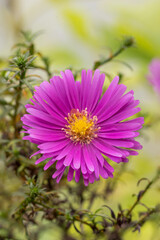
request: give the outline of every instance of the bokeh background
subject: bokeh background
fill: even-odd
[[[160,57],[160,33],[159,29],[160,23],[160,0],[154,0],[93,0],[0,0],[0,66],[2,59],[7,59],[11,52],[12,46],[20,39],[20,30],[42,31],[42,33],[36,40],[36,45],[38,49],[51,59],[53,72],[63,70],[70,67],[76,70],[84,68],[92,68],[94,62],[103,56],[104,57],[109,55],[111,51],[117,50],[122,40],[126,35],[133,36],[136,41],[136,46],[122,53],[117,59],[125,62],[130,65],[132,69],[116,60],[101,67],[101,70],[107,72],[112,77],[120,73],[123,75],[123,83],[135,91],[136,98],[141,100],[142,113],[146,116],[145,126],[141,133],[140,141],[144,147],[139,156],[131,158],[127,166],[127,171],[120,177],[117,189],[107,200],[108,205],[116,209],[118,202],[122,202],[124,206],[129,207],[133,200],[132,194],[140,189],[136,185],[137,181],[143,177],[152,178],[160,164],[160,97],[154,91],[147,79],[148,70],[148,66],[152,59],[156,57]],[[137,232],[133,233],[129,231],[125,234],[124,239],[151,240],[160,240],[159,220],[158,222],[146,223],[142,229],[140,234]],[[9,172],[4,171],[4,165],[1,161],[0,166],[0,184],[5,185],[7,190],[14,193],[20,188],[20,183],[17,177]],[[144,197],[144,202],[150,206],[160,203],[160,188],[158,184]],[[54,224],[49,230],[42,232],[40,239],[54,240],[58,240],[60,236],[60,230]],[[100,200],[93,205],[95,209],[105,203]],[[93,188],[104,184],[102,179],[101,182],[94,184]],[[2,203],[3,207],[7,207],[7,201],[5,205],[0,197]],[[25,239],[25,235],[21,233],[22,239]],[[77,233],[73,233],[75,238]]]

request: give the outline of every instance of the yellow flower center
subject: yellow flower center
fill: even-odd
[[[67,120],[68,124],[68,125],[64,126],[67,128],[63,129],[65,128],[61,129],[64,130],[69,138],[73,141],[76,142],[80,142],[81,144],[86,143],[90,143],[93,138],[97,137],[97,135],[96,133],[100,128],[96,126],[97,120],[98,120],[96,116],[95,115],[92,119],[88,114],[87,109],[83,110],[80,113],[78,109],[71,109],[73,110],[69,113],[67,118],[64,118]]]
[[[82,116],[82,118],[77,118],[76,114],[74,114],[74,121],[71,122],[70,125],[71,130],[77,134],[82,134],[80,135],[85,136],[86,133],[89,128],[94,124],[92,120],[88,121],[87,117],[86,116]]]

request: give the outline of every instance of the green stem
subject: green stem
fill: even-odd
[[[154,183],[159,179],[160,175],[160,172],[159,169],[156,175],[153,179],[153,180],[149,182],[143,191],[141,191],[141,193],[140,197],[137,197],[136,201],[134,203],[128,211],[127,214],[127,216],[129,216],[133,210],[139,203],[142,198]]]
[[[94,63],[93,70],[95,70],[99,67],[109,62],[114,58],[118,56],[120,54],[126,49],[133,46],[134,44],[134,39],[131,37],[129,37],[125,39],[121,47],[114,53],[108,58],[104,60],[97,61]]]
[[[17,93],[15,101],[15,109],[13,118],[14,134],[14,138],[18,138],[19,137],[19,133],[17,125],[17,117],[18,111],[20,104],[22,89],[22,82],[23,84],[22,80],[24,79],[25,75],[25,71],[23,70],[21,70],[20,74],[20,78],[18,87],[16,89]]]
[[[138,225],[142,226],[145,222],[147,218],[151,216],[153,214],[157,212],[155,209],[153,209],[148,212],[138,220],[138,222],[134,224],[134,226],[138,226]]]

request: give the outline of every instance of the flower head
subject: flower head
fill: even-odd
[[[29,114],[25,114],[22,118],[26,135],[23,139],[28,140],[38,145],[39,151],[34,154],[43,154],[36,162],[37,164],[49,158],[43,170],[47,169],[56,162],[56,171],[52,176],[58,183],[62,177],[65,170],[68,170],[67,180],[71,181],[75,172],[75,179],[77,183],[82,175],[85,185],[92,183],[101,176],[106,179],[113,176],[114,169],[103,156],[103,155],[115,162],[119,163],[128,161],[128,156],[138,154],[136,150],[143,148],[134,138],[140,134],[136,131],[141,128],[144,120],[140,117],[124,121],[141,110],[138,106],[139,101],[134,99],[134,92],[131,91],[125,94],[126,86],[122,84],[118,84],[118,77],[114,78],[104,95],[102,97],[102,89],[105,78],[105,74],[100,74],[99,70],[94,71],[94,77],[91,70],[86,71],[83,69],[81,82],[75,81],[72,73],[69,69],[61,73],[62,77],[55,76],[48,82],[41,83],[40,86],[35,88],[34,96],[31,100],[31,104],[26,104],[26,109]]]
[[[155,91],[159,93],[160,95],[160,59],[153,59],[149,66],[150,73],[149,74],[148,79],[153,86]]]

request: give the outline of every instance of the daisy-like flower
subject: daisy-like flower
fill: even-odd
[[[35,163],[35,165],[47,159],[49,159],[44,168],[45,171],[56,162],[56,171],[52,176],[58,183],[62,177],[65,170],[68,170],[67,180],[72,181],[75,172],[75,181],[78,182],[82,174],[84,180],[84,184],[92,183],[96,180],[99,180],[100,176],[106,179],[113,176],[114,169],[103,156],[103,155],[115,162],[119,163],[128,161],[128,156],[138,154],[136,150],[143,148],[134,138],[140,134],[136,131],[141,128],[144,121],[142,116],[131,120],[123,121],[140,111],[140,108],[138,107],[139,101],[134,99],[134,92],[130,91],[125,94],[127,87],[122,84],[118,84],[119,78],[115,77],[102,97],[102,89],[105,78],[105,74],[100,74],[99,70],[94,71],[94,77],[91,70],[86,71],[82,70],[81,82],[75,81],[72,72],[68,70],[61,72],[62,77],[58,76],[54,76],[49,82],[45,81],[41,83],[39,87],[35,87],[35,91],[32,99],[30,99],[31,103],[26,105],[26,109],[29,114],[25,114],[22,118],[24,131],[28,135],[22,138],[38,145],[39,151],[34,154],[43,154]]]
[[[150,72],[148,78],[148,79],[153,86],[155,91],[160,94],[160,59],[153,59],[150,64],[149,67]]]

